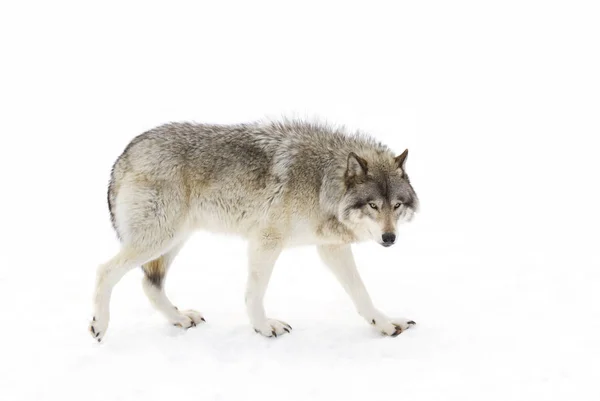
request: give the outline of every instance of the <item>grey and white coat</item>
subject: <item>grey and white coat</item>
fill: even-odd
[[[248,279],[245,300],[250,323],[263,336],[274,337],[291,332],[291,326],[284,322],[268,318],[264,310],[263,299],[276,259],[285,247],[315,244],[323,261],[332,271],[351,298],[359,314],[379,331],[394,337],[415,323],[406,319],[391,319],[374,307],[357,270],[351,250],[352,243],[371,239],[387,247],[395,242],[396,227],[401,222],[410,221],[418,207],[418,200],[405,170],[408,150],[397,156],[386,146],[365,135],[351,134],[322,125],[295,121],[284,121],[240,125],[209,125],[185,123],[172,123],[155,128],[135,138],[114,164],[108,191],[108,202],[113,225],[121,242],[120,253],[98,268],[94,299],[94,316],[88,330],[99,342],[106,333],[109,322],[109,304],[113,286],[130,270],[141,265],[145,273],[143,287],[152,304],[173,324],[187,329],[204,321],[203,315],[193,310],[180,310],[171,303],[164,292],[165,276],[177,253],[195,230],[203,230],[240,235],[248,240]]]

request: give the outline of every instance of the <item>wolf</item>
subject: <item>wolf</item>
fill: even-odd
[[[385,336],[396,336],[416,323],[412,320],[390,318],[374,306],[357,270],[350,244],[372,239],[386,248],[395,244],[398,225],[411,220],[418,209],[419,201],[406,172],[408,149],[396,156],[387,146],[360,132],[349,133],[344,129],[317,123],[294,120],[283,120],[234,125],[214,125],[190,123],[171,123],[156,127],[134,138],[114,163],[108,190],[108,203],[112,224],[122,245],[118,254],[98,268],[93,298],[94,312],[88,331],[99,342],[105,337],[109,323],[109,307],[112,289],[127,272],[140,265],[144,271],[143,288],[152,305],[173,325],[186,329],[205,322],[203,315],[195,310],[180,310],[171,303],[164,291],[166,275],[179,250],[194,231],[205,230],[242,236],[248,243],[248,276],[245,294],[245,305],[250,322],[255,331],[267,337],[276,337],[291,332],[292,327],[286,322],[266,317],[263,300],[275,262],[284,248],[302,245],[315,245],[322,260],[331,270],[351,299],[360,316]]]

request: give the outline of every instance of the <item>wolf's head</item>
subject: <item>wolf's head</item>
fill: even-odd
[[[379,157],[367,160],[353,152],[348,155],[346,171],[344,177],[346,190],[339,208],[339,216],[340,220],[355,231],[359,237],[369,237],[386,247],[393,245],[396,238],[396,228],[399,223],[410,221],[418,207],[418,199],[404,168],[409,150],[405,150],[402,154],[396,157]]]

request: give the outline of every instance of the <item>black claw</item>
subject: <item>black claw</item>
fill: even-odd
[[[99,337],[97,340],[100,344],[101,340]]]
[[[259,333],[259,330],[258,329],[254,329],[255,333]]]
[[[376,323],[375,319],[373,319],[371,323],[373,325],[377,324]]]
[[[395,337],[402,333],[402,329],[398,328],[397,329],[397,330],[390,336]]]
[[[416,322],[415,322],[411,320],[406,323],[409,325],[416,325]]]
[[[396,329],[395,332],[390,336],[395,337],[402,333],[403,331],[402,327],[396,324],[393,325],[397,328]]]
[[[201,321],[206,322],[205,317],[204,319],[202,316]]]
[[[277,336],[277,334],[275,330],[273,328],[272,332],[272,336],[276,338]]]
[[[93,326],[90,326],[90,331],[91,329],[92,334],[95,334],[95,330]]]
[[[94,315],[93,317],[93,321],[96,321],[96,319]]]
[[[288,333],[290,333],[290,330],[286,327],[283,329]]]
[[[196,327],[196,323],[193,321],[192,320],[190,327],[191,328],[192,327]]]
[[[96,332],[95,338],[97,338],[100,334],[100,332],[98,332],[97,334]]]

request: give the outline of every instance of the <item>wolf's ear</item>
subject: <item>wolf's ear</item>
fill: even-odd
[[[408,149],[406,149],[403,153],[395,158],[395,160],[396,168],[401,169],[404,171],[405,169],[406,160],[408,155]]]
[[[349,179],[354,179],[354,178],[366,175],[368,167],[367,161],[359,156],[352,151],[348,156],[347,165],[346,178]]]

